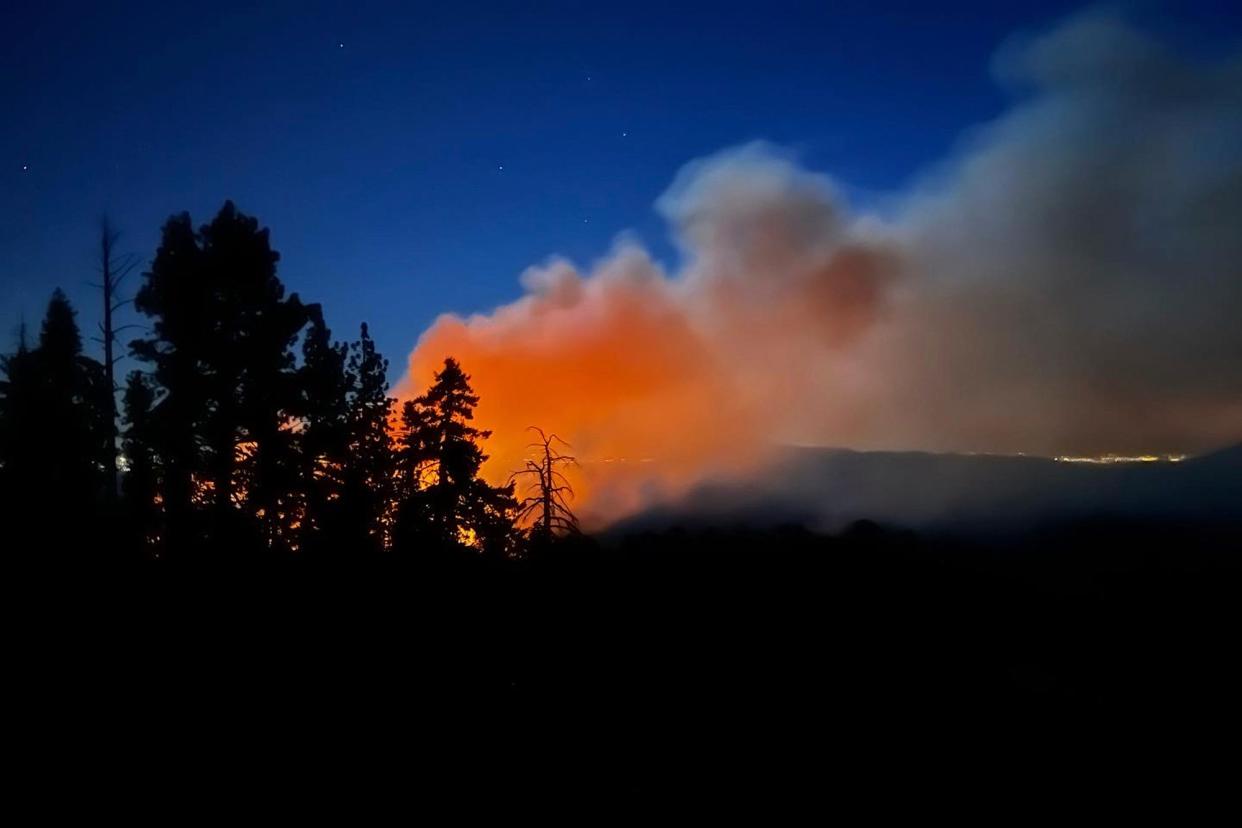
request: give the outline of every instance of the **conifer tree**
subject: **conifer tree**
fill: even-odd
[[[49,302],[36,349],[28,349],[23,340],[16,353],[4,360],[5,381],[0,391],[0,465],[3,469],[5,495],[18,521],[40,538],[61,540],[60,545],[74,553],[88,556],[92,552],[82,544],[94,528],[101,502],[108,430],[107,388],[102,364],[82,354],[82,342],[75,311],[62,291],[57,289]],[[55,522],[55,514],[74,515],[73,522]]]
[[[108,428],[107,392],[103,365],[82,354],[82,341],[74,310],[62,291],[57,288],[49,302],[35,357],[38,372],[38,432],[46,438],[35,440],[40,446],[43,482],[80,508],[87,508],[100,493]]]
[[[194,232],[187,214],[169,219],[152,268],[134,302],[138,310],[154,318],[153,336],[133,343],[134,355],[153,364],[153,375],[159,394],[155,412],[168,532],[166,542],[171,547],[191,546],[199,536],[215,541],[216,548],[238,550],[256,542],[270,549],[287,550],[295,544],[294,530],[304,506],[300,503],[294,419],[298,404],[298,379],[292,347],[309,316],[296,294],[286,298],[275,268],[280,256],[271,248],[267,230],[227,202],[211,223]],[[194,532],[195,511],[205,513],[204,532]]]
[[[349,458],[343,478],[343,497],[351,531],[347,534],[360,553],[377,552],[386,546],[394,493],[394,458],[390,430],[390,421],[394,399],[388,396],[387,370],[388,362],[376,349],[367,325],[362,323],[360,338],[352,347],[348,370],[354,385],[348,404],[346,424],[346,446]]]
[[[208,386],[200,379],[209,369],[210,330],[213,326],[209,309],[210,288],[204,269],[202,252],[188,213],[182,213],[167,220],[152,266],[135,298],[135,309],[153,319],[151,336],[131,342],[133,356],[152,365],[151,381],[156,391],[149,448],[161,467],[159,494],[165,519],[160,543],[168,554],[185,555],[201,540],[196,525],[197,487],[206,482],[203,424],[211,396]]]
[[[513,550],[512,514],[516,506],[512,484],[495,488],[477,476],[486,458],[480,443],[491,435],[470,425],[479,399],[457,361],[447,357],[443,369],[435,374],[435,382],[424,395],[406,402],[402,411],[402,433],[399,456],[403,500],[397,522],[405,546],[423,545],[439,550],[468,546],[495,557],[507,557]]]
[[[300,400],[297,413],[301,422],[299,450],[304,506],[299,532],[302,551],[309,555],[319,555],[333,547],[338,540],[345,472],[350,462],[348,451],[349,397],[353,389],[353,375],[346,370],[348,348],[343,344],[333,342],[318,305],[312,305],[307,308],[312,321],[303,341],[303,358],[299,373]]]

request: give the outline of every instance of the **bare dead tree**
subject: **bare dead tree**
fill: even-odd
[[[579,534],[578,519],[568,504],[573,497],[573,489],[559,467],[578,466],[574,456],[561,453],[554,445],[558,444],[567,449],[573,448],[554,434],[547,434],[535,425],[526,429],[538,434],[540,440],[528,444],[528,448],[538,449],[541,455],[536,459],[527,459],[525,468],[510,475],[510,483],[525,481],[523,498],[519,500],[517,518],[518,524],[531,521],[531,536],[549,540],[556,535]]]
[[[117,255],[114,248],[120,236],[105,216],[100,223],[100,253],[99,268],[102,282],[89,284],[102,291],[103,319],[99,326],[100,336],[91,338],[103,346],[106,383],[108,390],[106,471],[110,497],[118,492],[117,412],[116,395],[119,389],[115,380],[115,365],[121,357],[114,355],[118,334],[127,329],[141,327],[136,325],[124,325],[117,328],[114,324],[114,314],[133,300],[118,300],[118,292],[124,280],[131,274],[138,264],[138,257],[132,254]]]

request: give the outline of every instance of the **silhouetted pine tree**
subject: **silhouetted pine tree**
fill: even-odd
[[[43,462],[49,467],[50,478],[65,496],[76,497],[82,505],[93,503],[100,494],[108,439],[111,434],[109,394],[104,368],[98,361],[82,355],[82,342],[75,311],[58,288],[50,300],[41,332],[37,358],[43,392],[41,417],[47,434],[61,437],[44,447]]]
[[[294,530],[304,507],[297,496],[299,488],[293,416],[298,404],[298,381],[293,346],[309,319],[307,310],[295,293],[286,299],[284,287],[275,274],[279,254],[270,247],[268,230],[259,226],[257,220],[239,213],[230,201],[200,233],[206,271],[215,288],[212,294],[215,323],[212,353],[216,370],[212,385],[217,395],[207,431],[212,443],[218,508],[240,503],[244,515],[257,521],[266,547],[285,552],[295,544]]]
[[[296,294],[286,299],[275,269],[279,255],[271,249],[267,231],[227,202],[213,221],[195,234],[185,213],[166,223],[162,243],[135,303],[138,310],[154,318],[154,336],[132,343],[136,357],[154,363],[154,381],[161,392],[155,415],[167,529],[166,545],[179,551],[202,537],[221,550],[240,551],[255,542],[275,550],[290,549],[304,505],[300,501],[293,417],[298,405],[298,379],[292,347],[309,316]],[[207,518],[202,532],[195,532],[194,512],[203,511]]]
[[[353,375],[346,370],[348,348],[342,343],[333,343],[318,304],[307,307],[312,322],[303,341],[303,360],[299,372],[300,401],[297,412],[301,423],[300,438],[301,472],[305,503],[305,510],[299,531],[301,549],[304,555],[315,557],[328,553],[342,553],[350,551],[340,547],[344,519],[342,515],[346,470],[351,461],[348,453],[349,399],[354,384]]]
[[[342,478],[344,529],[343,541],[358,553],[374,553],[384,549],[394,494],[394,458],[390,430],[390,421],[394,399],[388,396],[387,370],[388,362],[376,349],[367,326],[363,322],[358,341],[353,344],[348,369],[355,386],[350,396],[347,417],[347,442],[348,460]]]
[[[130,343],[135,358],[152,364],[152,381],[157,393],[155,408],[151,415],[152,427],[146,433],[147,447],[161,468],[159,493],[164,517],[161,545],[167,554],[185,555],[202,542],[196,506],[201,505],[195,488],[206,480],[203,426],[212,392],[202,378],[211,365],[207,354],[214,324],[209,308],[210,283],[205,273],[202,252],[188,212],[170,218],[163,227],[161,241],[151,268],[135,298],[135,309],[153,319],[152,336]]]
[[[95,548],[83,545],[97,526],[104,484],[103,475],[109,431],[106,381],[102,365],[82,354],[82,342],[72,306],[58,288],[50,300],[36,349],[30,350],[21,342],[17,352],[4,360],[5,381],[0,390],[0,447],[6,503],[15,518],[41,540],[61,545],[71,554],[89,556]],[[69,521],[54,518],[62,515],[72,516]]]
[[[397,516],[397,542],[404,552],[421,546],[433,551],[473,547],[492,557],[507,557],[513,552],[514,536],[512,521],[516,506],[512,484],[494,488],[477,476],[486,457],[480,443],[491,434],[469,425],[479,400],[469,384],[469,378],[454,359],[448,357],[427,393],[404,404],[402,412],[402,434],[398,455],[402,499]]]

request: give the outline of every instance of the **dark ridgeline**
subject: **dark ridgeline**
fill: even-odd
[[[0,492],[8,562],[76,565],[107,578],[54,580],[51,596],[24,587],[8,608],[36,624],[19,640],[17,690],[27,705],[55,704],[56,715],[39,718],[38,744],[61,744],[46,732],[79,735],[100,720],[125,724],[102,743],[128,741],[134,722],[201,716],[200,728],[276,730],[293,751],[309,737],[353,759],[360,746],[332,743],[339,722],[431,757],[436,771],[413,777],[443,791],[547,791],[646,797],[682,792],[745,794],[845,779],[840,765],[869,768],[904,751],[925,770],[943,767],[942,746],[968,744],[990,759],[1019,744],[1027,760],[1053,749],[1058,769],[1083,759],[1055,742],[1075,728],[1118,725],[1113,748],[1155,743],[1176,725],[1227,733],[1238,725],[1238,522],[1125,517],[1049,523],[1005,540],[911,534],[863,522],[832,538],[792,528],[650,532],[595,540],[579,533],[560,468],[571,461],[542,430],[531,463],[502,488],[479,479],[487,432],[471,425],[478,399],[462,366],[449,357],[426,393],[394,412],[382,359],[365,324],[352,345],[333,340],[320,307],[284,293],[266,230],[229,204],[197,231],[186,214],[171,218],[134,304],[151,328],[130,347],[141,368],[127,374],[121,417],[122,501],[109,497],[114,405],[104,365],[84,355],[74,311],[57,290],[36,343],[25,340],[4,361],[0,394]],[[257,564],[283,559],[306,561],[275,580]],[[1011,767],[991,760],[989,774]]]

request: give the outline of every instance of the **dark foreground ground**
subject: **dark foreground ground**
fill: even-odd
[[[153,563],[110,572],[43,572],[6,579],[7,744],[18,761],[9,781],[57,811],[72,802],[142,809],[167,796],[195,813],[255,792],[341,806],[352,816],[376,799],[396,798],[415,811],[434,800],[458,809],[526,802],[581,803],[597,815],[667,803],[757,805],[768,814],[796,800],[830,808],[836,797],[876,790],[875,809],[919,802],[923,786],[969,802],[1016,784],[1040,797],[1081,788],[1143,798],[1195,786],[1194,802],[1235,783],[1242,681],[1239,650],[1242,533],[1238,528],[1098,521],[1048,527],[990,542],[921,537],[862,524],[835,538],[790,531],[667,533],[568,546],[523,565],[377,563],[362,567],[172,568]]]

